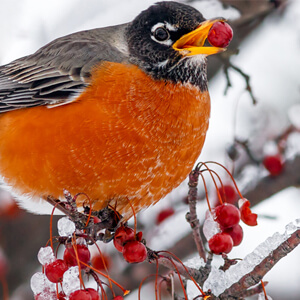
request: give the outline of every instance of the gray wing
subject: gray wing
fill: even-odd
[[[86,88],[90,81],[92,68],[103,61],[121,62],[126,61],[128,57],[124,31],[129,24],[124,24],[115,26],[79,32],[62,37],[55,40],[43,47],[33,54],[16,60],[6,65],[0,67],[0,113],[26,107],[30,107],[42,105],[57,105],[67,103],[75,99],[76,95]]]

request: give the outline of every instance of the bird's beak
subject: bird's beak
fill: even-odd
[[[184,35],[173,44],[173,49],[179,52],[184,56],[192,56],[201,54],[206,56],[222,52],[226,50],[226,48],[223,48],[211,46],[203,46],[206,40],[210,30],[213,24],[217,22],[223,22],[226,20],[222,18],[214,18],[216,19],[207,20],[203,22],[194,30]]]

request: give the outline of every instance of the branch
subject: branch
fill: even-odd
[[[251,186],[247,187],[246,188],[243,194],[245,198],[250,199],[251,205],[255,205],[275,194],[280,191],[288,187],[295,186],[300,186],[300,154],[293,159],[285,162],[285,167],[282,173],[276,177],[268,176],[262,178],[254,184],[251,181]]]
[[[291,234],[289,238],[283,242],[257,265],[256,265],[252,271],[246,274],[237,282],[232,285],[221,294],[219,295],[219,299],[228,299],[229,295],[235,297],[243,295],[243,292],[250,287],[255,285],[259,283],[266,273],[270,271],[275,265],[278,261],[284,257],[293,250],[300,244],[300,230],[299,226],[295,232]],[[265,243],[267,244],[268,239]]]
[[[197,190],[198,180],[200,172],[198,166],[189,174],[189,184],[188,182],[189,187],[188,200],[190,213],[187,213],[186,218],[190,225],[192,230],[192,232],[197,249],[200,257],[204,259],[205,262],[206,260],[206,254],[201,236],[200,229],[200,224],[199,220],[197,216],[196,208],[197,198]]]

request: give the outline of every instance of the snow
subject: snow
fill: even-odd
[[[56,259],[55,258],[52,248],[49,246],[47,247],[41,247],[38,253],[38,259],[41,265],[43,265],[43,266],[52,262]]]
[[[75,223],[71,221],[68,217],[64,217],[60,219],[59,219],[57,224],[58,230],[59,235],[65,237],[71,236],[74,232],[76,228],[75,225]]]

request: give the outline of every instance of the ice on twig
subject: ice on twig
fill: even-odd
[[[47,294],[45,293],[50,294],[54,291],[55,291],[55,284],[50,282],[45,275],[41,272],[36,272],[31,278],[31,289],[35,295],[42,293]]]
[[[244,259],[224,272],[220,270],[215,267],[212,267],[212,270],[204,284],[203,288],[206,290],[211,289],[213,294],[216,296],[218,296],[233,284],[237,282],[244,276],[249,273],[258,265],[272,252],[288,239],[292,233],[299,229],[300,225],[300,218],[295,221],[287,225],[284,234],[276,233],[272,236],[268,238],[262,243],[255,248],[253,252],[249,253]]]
[[[203,258],[201,258],[197,256],[194,257],[190,259],[183,263],[187,267],[196,269],[200,269],[200,268],[205,266],[205,262],[204,262]]]
[[[71,236],[74,232],[76,228],[74,222],[72,222],[68,217],[64,217],[58,220],[58,222],[57,227],[58,225],[58,232],[60,236]]]
[[[49,245],[48,247],[41,247],[38,253],[38,259],[41,264],[44,265],[48,264],[54,261],[55,259],[55,257],[52,249]]]
[[[63,278],[63,289],[66,295],[70,295],[73,292],[80,289],[79,270],[78,266],[74,266],[76,267],[71,267],[64,273]]]
[[[208,210],[205,217],[205,220],[203,226],[203,233],[205,237],[207,240],[208,241],[216,234],[220,232],[220,228],[218,223],[214,221],[212,216],[210,212]]]

